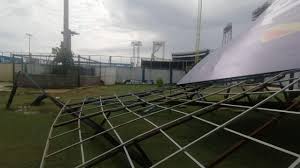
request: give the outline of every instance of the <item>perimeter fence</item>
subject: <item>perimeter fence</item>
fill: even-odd
[[[14,81],[19,71],[25,72],[27,74],[43,88],[69,88],[103,84],[109,85],[121,83],[126,84],[154,84],[156,81],[161,80],[165,83],[177,83],[186,73],[184,70],[186,63],[172,62],[172,60],[164,60],[160,59],[152,60],[148,58],[141,58],[138,60],[137,58],[121,56],[86,55],[75,55],[72,59],[60,58],[52,54],[22,54],[18,53],[16,54],[9,54],[9,56],[4,56],[0,63],[0,70],[11,76],[9,79],[0,79],[0,80],[7,80]],[[31,87],[31,82],[20,74],[20,84],[24,87]]]

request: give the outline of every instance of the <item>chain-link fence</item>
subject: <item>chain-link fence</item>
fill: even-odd
[[[10,54],[9,59],[5,58],[6,63],[10,65],[12,70],[9,74],[13,74],[13,81],[19,71],[25,72],[27,74],[43,88],[69,88],[87,86],[91,85],[106,84],[108,85],[120,83],[137,83],[141,84],[148,83],[154,84],[157,80],[162,80],[166,83],[175,83],[185,75],[185,69],[188,63],[184,62],[173,62],[170,60],[152,60],[148,58],[136,58],[120,56],[87,55],[78,55],[74,56],[70,59],[59,58],[55,55],[51,54]],[[32,87],[31,81],[20,75],[20,84],[25,87]]]

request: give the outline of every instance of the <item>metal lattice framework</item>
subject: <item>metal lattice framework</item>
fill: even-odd
[[[60,161],[66,167],[91,167],[103,164],[109,165],[111,160],[120,167],[173,167],[184,163],[188,167],[214,167],[247,142],[251,142],[269,150],[275,151],[289,158],[290,162],[286,167],[295,168],[300,162],[300,154],[293,149],[285,148],[280,145],[276,145],[255,136],[274,122],[288,115],[300,115],[297,110],[300,103],[297,99],[300,91],[293,87],[300,82],[300,78],[291,77],[289,72],[282,72],[262,82],[255,83],[247,81],[240,81],[225,85],[198,84],[166,88],[138,93],[130,93],[125,95],[108,97],[87,97],[81,100],[71,100],[66,103],[57,103],[61,108],[51,128],[40,167],[51,167]],[[233,139],[229,148],[209,162],[204,161],[206,157],[192,150],[201,151],[196,145],[216,135],[221,136],[222,132],[239,138]],[[256,124],[254,131],[240,131],[240,128],[234,128],[233,124],[247,118],[250,114],[263,115],[268,119],[262,124]],[[206,117],[221,110],[225,113],[230,113],[229,117],[225,117],[220,121],[215,121],[213,117]],[[200,124],[199,126],[188,127],[188,130],[182,131],[176,130],[177,127],[189,125]],[[186,138],[190,135],[194,138]],[[288,80],[284,78],[290,76]]]

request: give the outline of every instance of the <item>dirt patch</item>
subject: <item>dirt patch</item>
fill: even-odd
[[[2,82],[0,82],[0,91],[5,92],[10,92],[12,87],[12,83]]]
[[[56,94],[59,93],[57,94],[61,93],[65,93],[71,90],[69,89],[47,89],[46,92],[52,94],[50,93],[55,94]]]
[[[40,114],[40,112],[35,111],[31,111],[31,107],[29,106],[23,105],[25,106],[18,106],[17,110],[14,112],[21,113],[22,113],[26,115],[31,115]]]

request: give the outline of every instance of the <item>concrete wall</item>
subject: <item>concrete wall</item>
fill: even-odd
[[[51,72],[51,66],[47,65],[35,64],[25,64],[24,67],[25,70],[26,68],[26,72],[29,74],[33,74],[37,75],[42,74],[50,74]]]
[[[153,80],[155,83],[158,79],[162,79],[163,80],[165,84],[170,82],[170,71],[168,70],[160,70],[150,69],[146,69],[145,72],[145,79],[148,80]]]
[[[13,65],[11,64],[0,64],[0,81],[3,82],[12,82],[13,80]],[[21,66],[20,64],[16,64],[15,67],[15,71],[17,72],[21,70]]]
[[[186,74],[185,71],[175,70],[173,70],[173,82],[176,83],[180,81]]]
[[[100,77],[101,74],[101,79],[105,85],[111,85],[124,82],[126,80],[133,80],[142,81],[143,77],[143,70],[139,67],[130,68],[128,67],[100,67],[95,67],[95,75]],[[170,79],[170,70],[161,70],[157,69],[153,70],[149,69],[145,69],[145,80],[151,80],[155,81],[160,78],[165,82],[163,83],[169,83]],[[51,68],[46,65],[38,65],[40,64],[35,65],[27,64],[29,65],[24,65],[23,69],[26,69],[29,74],[34,75],[38,75],[45,76],[42,74],[47,74],[47,75],[51,73]],[[13,81],[12,72],[12,64],[0,64],[0,81]],[[175,83],[179,81],[185,74],[183,71],[173,70],[173,82]],[[20,64],[16,64],[15,67],[16,68],[15,72],[19,72],[22,68]],[[67,78],[70,82],[74,82],[72,79]],[[76,86],[78,82],[75,82],[75,84]],[[82,83],[86,83],[83,80]],[[92,79],[97,81],[97,79]],[[39,80],[39,78],[36,79]],[[44,77],[47,78],[49,77]]]
[[[70,88],[74,88],[78,86],[78,77],[75,75],[30,75],[30,76],[40,87],[50,89]],[[85,76],[81,76],[80,79],[80,85],[83,86],[88,86],[102,84],[100,77]],[[32,88],[36,88],[35,87],[29,79],[23,75],[21,75],[18,82],[19,86]]]
[[[96,85],[103,84],[101,80],[100,76],[80,76],[80,85],[83,86],[87,86]]]
[[[1,64],[0,69],[0,81],[7,82],[9,81],[10,83],[13,79],[12,74],[13,74],[12,70],[13,72],[12,64]]]
[[[119,83],[123,82],[125,80],[136,80],[140,81],[142,80],[143,70],[140,68],[122,68],[118,67],[117,70],[117,77],[116,82]],[[145,69],[145,80],[152,80],[155,82],[157,81],[155,80],[161,79],[165,82],[163,83],[169,83],[170,81],[170,72],[169,70],[149,69]],[[185,74],[185,71],[173,70],[173,83],[177,83]]]
[[[105,67],[101,68],[101,78],[105,85],[112,85],[116,84],[117,69],[114,67]]]
[[[142,79],[142,69],[138,67],[134,68],[121,67],[117,67],[117,71],[116,80],[117,83],[121,83],[125,81],[126,80],[134,80],[141,81]]]

